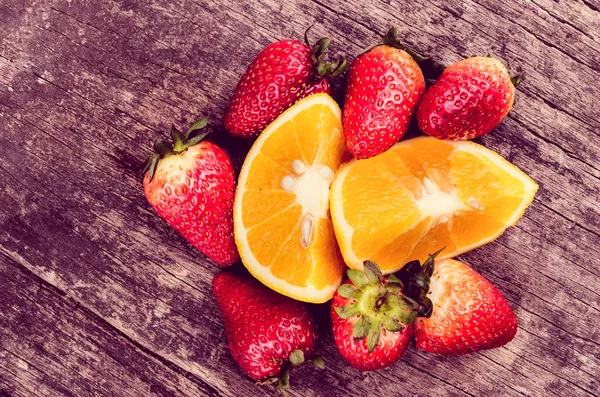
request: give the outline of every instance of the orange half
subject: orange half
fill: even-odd
[[[326,94],[315,94],[300,100],[281,115],[261,133],[249,152],[240,173],[234,207],[234,230],[236,242],[243,263],[258,280],[279,293],[301,301],[320,303],[329,300],[341,282],[345,266],[335,238],[329,210],[329,191],[335,172],[340,165],[345,148],[341,122],[341,112],[335,101]]]
[[[409,261],[426,259],[428,254],[445,247],[439,258],[450,258],[494,240],[508,227],[515,224],[532,201],[538,186],[533,180],[498,154],[477,144],[467,141],[442,141],[432,137],[420,137],[398,143],[385,153],[366,160],[352,160],[339,169],[331,189],[331,210],[336,236],[345,260],[349,267],[361,269],[365,259],[375,260],[385,273],[396,271]]]

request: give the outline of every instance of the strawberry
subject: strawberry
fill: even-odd
[[[392,28],[384,38],[384,45],[377,46],[358,56],[349,68],[343,113],[343,126],[347,149],[358,159],[368,158],[386,151],[404,135],[408,128],[411,117],[425,89],[425,81],[422,71],[413,57],[420,60],[424,59],[399,44],[395,28]]]
[[[233,207],[235,188],[235,178],[232,164],[227,154],[215,144],[204,140],[206,133],[187,139],[189,134],[206,126],[207,117],[193,124],[185,136],[173,128],[171,133],[173,144],[157,139],[154,144],[155,154],[148,159],[144,168],[145,176],[143,182],[145,195],[155,212],[164,219],[188,241],[220,266],[228,266],[239,259],[233,236]]]
[[[212,289],[222,316],[228,345],[233,358],[247,375],[256,380],[280,376],[280,388],[286,388],[291,367],[299,365],[313,354],[318,344],[318,336],[315,322],[304,304],[281,295],[266,287],[255,279],[248,276],[225,272],[214,276]],[[322,366],[322,359],[316,358],[312,360],[318,366]]]
[[[417,111],[417,117],[419,128],[427,134],[441,139],[456,140],[472,139],[487,133],[497,126],[506,116],[511,109],[514,101],[515,87],[519,81],[518,77],[511,79],[504,64],[498,60],[491,57],[473,57],[458,62],[448,67],[423,96]]]
[[[331,307],[332,329],[336,345],[343,358],[353,367],[366,371],[382,369],[391,365],[398,361],[408,347],[413,331],[413,323],[417,315],[417,303],[402,294],[403,285],[395,276],[385,278],[376,264],[370,261],[364,261],[364,272],[353,269],[347,271],[349,279],[339,287],[334,295]]]
[[[450,259],[434,261],[435,253],[420,267],[418,261],[409,262],[397,275],[404,282],[405,288],[404,292],[419,303],[419,316],[415,322],[415,330],[416,348],[432,353],[455,355],[503,346],[515,337],[517,329],[517,319],[501,292],[482,276],[463,262]]]
[[[305,34],[306,44],[295,40],[284,40],[270,44],[259,53],[243,75],[236,88],[228,110],[225,115],[224,122],[225,128],[233,135],[246,138],[254,138],[268,125],[285,110],[298,100],[308,95],[321,92],[330,94],[330,85],[329,76],[336,76],[342,73],[346,66],[345,60],[336,64],[328,63],[324,60],[324,54],[330,42],[328,38],[322,38],[311,48]]]

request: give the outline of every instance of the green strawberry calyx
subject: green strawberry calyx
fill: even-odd
[[[511,76],[510,80],[514,87],[517,88],[520,84],[522,81],[522,75],[518,74]]]
[[[402,282],[403,286],[402,292],[411,299],[418,305],[418,316],[430,318],[433,310],[433,305],[431,301],[427,296],[430,286],[430,281],[434,271],[435,261],[436,256],[446,247],[444,247],[434,253],[429,255],[428,259],[421,263],[417,260],[410,261],[403,266],[400,270],[393,274],[396,277]]]
[[[445,65],[439,62],[430,56],[424,56],[403,44],[398,37],[397,28],[393,25],[382,39],[383,45],[387,45],[396,48],[400,49],[408,53],[417,63],[421,69],[426,80],[435,80],[442,74],[446,67]]]
[[[154,154],[149,157],[144,164],[142,174],[144,175],[149,172],[149,182],[152,182],[159,160],[169,155],[181,153],[186,150],[186,149],[199,143],[207,136],[210,131],[206,131],[202,133],[198,134],[196,132],[204,129],[208,123],[208,117],[204,117],[193,123],[184,134],[177,130],[175,126],[172,126],[171,133],[172,142],[167,142],[160,138],[156,139],[153,145]]]
[[[312,50],[312,54],[311,59],[313,63],[313,76],[314,80],[319,80],[327,76],[334,77],[341,75],[345,70],[347,66],[347,62],[345,59],[341,59],[336,62],[328,62],[326,58],[326,53],[331,40],[328,38],[322,38],[312,45],[309,39],[308,34],[313,25],[310,25],[305,32],[304,37],[306,45]]]
[[[350,269],[347,273],[351,283],[342,284],[337,291],[340,296],[350,300],[348,305],[333,308],[341,318],[346,319],[359,315],[358,319],[354,325],[352,333],[353,337],[359,340],[365,338],[367,349],[371,353],[378,344],[382,328],[389,332],[400,332],[413,323],[417,316],[418,303],[401,293],[404,288],[402,281],[393,275],[384,278],[380,269],[374,262],[368,260],[363,263],[364,271]]]
[[[255,383],[259,385],[276,384],[276,389],[285,396],[288,396],[287,390],[289,389],[290,381],[289,383],[291,369],[300,366],[307,362],[312,362],[317,368],[324,369],[324,360],[320,355],[306,360],[303,350],[297,349],[291,352],[288,360],[283,363],[280,374],[275,377],[271,377]]]

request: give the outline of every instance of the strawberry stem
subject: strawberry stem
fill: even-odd
[[[180,153],[186,150],[186,149],[199,143],[207,136],[208,131],[190,138],[188,137],[196,131],[203,129],[207,126],[208,118],[205,117],[198,120],[189,127],[185,135],[180,132],[173,125],[171,129],[171,134],[172,143],[166,142],[159,138],[156,139],[153,145],[154,152],[145,162],[143,166],[142,173],[144,176],[147,172],[149,175],[149,182],[152,182],[159,161],[167,156]]]
[[[364,272],[353,269],[347,271],[348,276],[353,285],[349,283],[342,284],[338,289],[338,294],[350,300],[347,305],[340,307],[334,307],[335,312],[343,319],[359,316],[353,328],[352,334],[355,339],[361,339],[366,338],[366,345],[369,352],[373,351],[379,343],[379,338],[383,328],[388,332],[399,332],[414,322],[417,315],[418,304],[411,299],[402,295],[403,284],[397,277],[391,276],[386,280],[378,266],[373,261],[364,261],[363,266]]]
[[[315,25],[313,24],[307,28],[304,34],[305,43],[312,51],[311,59],[313,63],[313,78],[315,81],[327,77],[327,76],[336,77],[343,73],[347,66],[347,62],[345,59],[341,59],[336,62],[328,62],[326,59],[326,53],[331,41],[329,38],[321,38],[312,46],[308,37],[309,30]]]
[[[424,56],[418,53],[411,48],[406,46],[399,40],[398,35],[397,28],[393,25],[383,38],[383,45],[391,46],[402,50],[408,53],[417,63],[421,69],[426,80],[435,80],[441,75],[446,67],[441,63],[429,56]],[[373,48],[372,46],[367,51]]]
[[[522,80],[522,76],[518,74],[516,74],[510,78],[511,82],[516,89],[520,84]]]
[[[404,285],[403,290],[405,297],[416,303],[419,317],[430,317],[433,309],[433,305],[431,301],[427,296],[430,286],[430,281],[434,271],[435,261],[436,256],[446,247],[444,247],[434,253],[429,255],[428,259],[421,264],[417,261],[408,262],[402,269],[395,274]]]

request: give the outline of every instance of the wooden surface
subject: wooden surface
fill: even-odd
[[[300,38],[305,28],[315,22],[313,36],[331,35],[333,52],[351,59],[395,23],[404,41],[421,52],[435,55],[447,64],[474,54],[493,54],[509,62],[512,71],[526,75],[513,111],[500,127],[479,141],[516,164],[540,184],[540,192],[520,222],[495,242],[461,256],[502,290],[517,314],[520,328],[515,339],[503,348],[461,357],[438,357],[412,349],[394,367],[374,373],[362,373],[346,366],[336,352],[327,323],[327,306],[313,307],[321,322],[326,370],[304,367],[292,375],[293,396],[394,395],[455,396],[527,395],[536,396],[599,396],[600,392],[600,0],[365,1],[346,2],[254,0],[250,1],[170,0],[0,0],[0,396],[252,396],[273,393],[270,388],[258,387],[240,372],[227,351],[223,329],[208,287],[217,269],[152,212],[145,200],[138,171],[155,137],[166,134],[172,122],[182,128],[203,114],[212,116],[217,132],[214,138],[230,152],[238,169],[249,143],[232,139],[217,127],[240,75],[262,47],[280,38]]]

